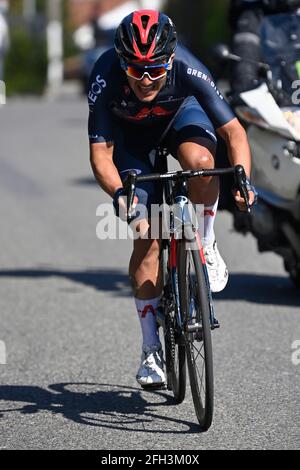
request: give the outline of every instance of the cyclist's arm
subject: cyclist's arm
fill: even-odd
[[[245,168],[246,175],[250,181],[251,169],[251,153],[246,132],[239,122],[237,117],[226,124],[217,129],[218,134],[224,139],[227,145],[229,158],[232,166],[241,165]],[[234,190],[234,197],[238,207],[242,210],[246,209],[245,201],[237,190]],[[250,206],[255,202],[255,194],[252,190],[248,192]]]
[[[243,166],[246,172],[246,176],[250,179],[251,171],[251,154],[246,132],[240,123],[237,118],[235,118],[226,124],[222,126],[217,129],[218,134],[224,139],[227,145],[229,159],[232,166],[239,165],[239,164]]]
[[[187,49],[180,47],[175,64],[179,78],[179,82],[183,93],[186,93],[190,96],[194,96],[206,113],[211,121],[215,129],[220,127],[234,119],[236,116],[218,89],[209,70],[192,54]]]
[[[113,149],[114,147],[112,142],[102,142],[100,143],[94,143],[90,144],[90,159],[92,168],[96,179],[102,189],[112,197],[113,197],[117,189],[123,186],[122,182],[117,169],[113,162]]]
[[[196,97],[199,103],[204,109],[218,133],[226,142],[230,161],[232,165],[240,164],[244,166],[247,177],[250,178],[251,170],[251,154],[246,133],[236,117],[233,111],[217,88],[209,71],[200,61],[187,51],[182,49],[182,57],[179,63],[181,82],[185,89],[190,90],[191,94]],[[238,205],[241,209],[245,209],[245,203],[238,192],[235,192],[235,199]],[[250,192],[250,204],[252,204],[255,198],[253,192]]]
[[[113,157],[114,145],[113,141],[114,131],[114,126],[109,104],[114,94],[113,79],[113,74],[112,69],[116,60],[114,51],[110,50],[101,56],[95,65],[90,77],[88,94],[89,110],[89,121],[90,161],[96,179],[103,190],[113,197],[116,190],[123,186],[118,172],[113,162]]]
[[[113,142],[104,142],[100,143],[96,143],[90,144],[90,158],[91,164],[96,180],[104,191],[114,199],[115,194],[118,189],[123,187],[123,184],[116,167],[113,162],[113,149],[114,147]],[[118,214],[123,220],[127,220],[127,203],[123,196],[120,196],[118,200],[119,208]],[[143,234],[147,233],[149,226],[147,219],[138,220],[138,230]],[[139,199],[135,196],[134,202],[137,204]]]

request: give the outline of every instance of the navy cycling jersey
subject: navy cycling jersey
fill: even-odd
[[[148,126],[168,124],[188,97],[195,97],[209,118],[216,129],[230,122],[235,116],[228,104],[217,88],[209,71],[202,63],[185,48],[179,45],[176,50],[175,57],[172,70],[168,72],[166,83],[155,99],[150,103],[140,102],[129,86],[126,74],[121,68],[119,59],[114,49],[110,49],[99,58],[91,75],[88,94],[88,99],[90,112],[89,117],[89,138],[91,143],[108,142],[113,142],[116,118],[119,124],[126,123],[131,123],[136,126]]]

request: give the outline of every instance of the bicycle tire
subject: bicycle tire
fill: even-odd
[[[178,404],[182,403],[185,397],[186,389],[186,362],[185,343],[183,335],[180,331],[177,326],[175,312],[173,311],[169,311],[168,305],[165,305],[165,320],[164,342],[165,350],[165,358],[167,381],[167,388],[172,391],[176,403]],[[169,282],[170,288],[170,294],[175,300],[175,294],[171,295],[172,290],[170,280],[166,273],[168,269],[168,262],[169,250],[167,247],[163,250],[162,257],[162,268],[166,272],[163,272],[163,278]],[[174,305],[174,306],[176,310],[176,305]]]
[[[191,237],[186,238],[191,241],[194,237],[194,242],[183,240],[179,243],[178,256],[179,286],[179,293],[182,313],[185,324],[185,344],[187,363],[188,367],[191,391],[196,415],[202,432],[207,431],[211,425],[213,416],[214,400],[213,363],[211,332],[209,293],[204,270],[205,268],[202,262],[199,249],[194,246],[195,240],[195,234]],[[187,331],[187,328],[195,323],[202,326],[194,332]],[[191,261],[194,266],[194,277],[192,280],[191,271]],[[198,362],[202,368],[201,375],[197,367]],[[202,391],[205,393],[202,398]]]

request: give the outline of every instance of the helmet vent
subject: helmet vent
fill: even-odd
[[[146,29],[147,26],[149,21],[149,16],[143,15],[141,18],[142,24],[144,29]]]
[[[146,44],[142,44],[140,36],[140,32],[137,26],[133,25],[134,34],[139,48],[141,52],[145,55],[147,54],[155,38],[155,36],[157,32],[157,25],[153,25],[150,30],[148,36]]]

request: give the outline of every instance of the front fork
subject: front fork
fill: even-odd
[[[220,326],[215,314],[209,280],[207,268],[200,236],[196,230],[191,220],[191,216],[188,205],[188,197],[180,195],[174,199],[176,210],[172,214],[172,220],[170,228],[171,234],[169,258],[169,264],[168,268],[171,277],[172,293],[164,293],[163,298],[168,303],[167,298],[174,296],[173,300],[176,307],[175,315],[176,314],[178,326],[183,330],[184,326],[184,321],[180,306],[180,300],[178,284],[178,272],[177,265],[178,255],[177,257],[178,238],[181,240],[184,236],[184,228],[189,225],[192,229],[196,239],[196,245],[195,249],[199,249],[200,257],[203,266],[203,270],[209,298],[210,320],[210,324],[212,330]],[[162,324],[162,319],[158,319],[158,324]],[[164,290],[165,292],[166,285],[164,285]]]
[[[164,270],[168,273],[163,273],[164,283],[163,294],[160,303],[159,307],[157,310],[157,322],[159,326],[165,328],[165,312],[173,312],[176,316],[178,326],[182,329],[183,327],[183,322],[180,309],[180,301],[178,283],[177,256],[177,241],[173,234],[169,243],[169,247],[168,266],[164,266]]]

